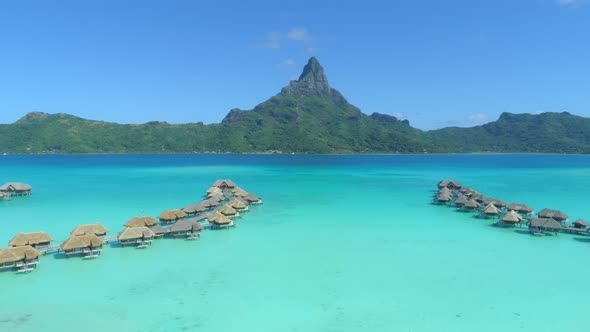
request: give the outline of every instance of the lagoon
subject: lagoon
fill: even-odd
[[[0,202],[0,243],[4,245],[19,231],[47,231],[60,244],[77,224],[100,221],[115,235],[126,221],[137,215],[158,215],[163,211],[197,202],[216,178],[228,178],[264,199],[265,205],[252,207],[232,230],[205,231],[198,241],[158,240],[147,250],[106,247],[101,257],[91,261],[43,256],[37,270],[27,275],[0,272],[0,331],[68,331],[82,328],[86,331],[122,330],[131,331],[479,331],[586,331],[586,312],[590,291],[583,282],[590,277],[590,264],[586,263],[590,242],[578,236],[563,234],[538,238],[513,229],[492,228],[489,221],[476,219],[448,208],[430,204],[438,180],[453,177],[487,195],[528,204],[539,210],[546,207],[564,210],[572,220],[590,217],[587,207],[587,190],[590,186],[590,156],[536,155],[376,155],[356,156],[274,155],[128,155],[0,156],[0,182],[17,181],[33,184],[33,195]]]

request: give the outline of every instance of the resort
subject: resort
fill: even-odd
[[[236,226],[233,219],[240,217],[243,212],[249,211],[249,205],[262,204],[262,200],[257,196],[237,186],[233,181],[225,179],[215,181],[212,187],[205,192],[203,200],[180,209],[171,209],[163,212],[156,218],[149,216],[143,216],[135,217],[125,223],[122,231],[112,237],[108,235],[109,231],[102,223],[84,224],[75,227],[70,233],[70,237],[59,245],[52,246],[53,237],[44,232],[19,233],[9,241],[9,248],[0,249],[0,271],[15,271],[19,273],[25,273],[33,271],[38,265],[41,256],[51,254],[60,255],[67,258],[72,257],[80,257],[84,259],[94,259],[100,257],[107,243],[112,247],[134,247],[140,249],[145,249],[151,246],[154,241],[162,238],[196,240],[201,237],[203,230],[229,229]],[[15,193],[18,188],[24,195],[24,186],[4,186]]]
[[[4,196],[18,196],[31,195],[32,193],[32,186],[30,185],[18,182],[10,182],[0,186],[0,193],[2,193],[4,198]]]
[[[569,215],[559,210],[546,208],[541,210],[535,214],[534,209],[527,204],[519,203],[515,203],[507,204],[504,200],[487,196],[472,189],[464,186],[458,180],[443,180],[438,182],[436,191],[434,195],[433,204],[451,206],[455,207],[457,211],[475,213],[474,217],[481,219],[497,219],[492,225],[505,228],[527,226],[530,234],[535,236],[556,235],[559,233],[568,233],[580,235],[590,236],[590,223],[580,218],[568,226]]]

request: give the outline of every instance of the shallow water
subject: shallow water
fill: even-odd
[[[115,234],[130,217],[147,214],[157,216],[161,211],[195,203],[216,178],[232,178],[242,187],[264,198],[265,204],[251,209],[232,230],[206,231],[198,241],[159,240],[146,250],[107,247],[100,258],[92,261],[44,256],[38,269],[29,275],[0,272],[0,331],[74,331],[83,325],[86,332],[110,329],[132,331],[558,331],[587,331],[586,307],[590,292],[583,282],[590,277],[590,267],[585,258],[590,252],[590,240],[565,234],[536,238],[517,230],[491,227],[490,222],[429,203],[437,180],[453,177],[490,196],[527,203],[537,210],[547,207],[565,210],[573,221],[580,217],[590,218],[586,193],[590,185],[590,156],[487,155],[483,156],[278,156],[220,155],[99,155],[95,156],[0,156],[0,181],[23,181],[34,186],[34,195],[0,203],[0,242],[6,244],[18,231],[47,231],[60,244],[77,224],[100,221]]]

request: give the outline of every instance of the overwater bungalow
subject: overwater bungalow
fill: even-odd
[[[566,214],[562,212],[563,211],[548,209],[546,208],[538,212],[538,214],[537,214],[539,218],[551,218],[559,222],[566,222],[569,218]]]
[[[499,216],[501,212],[493,203],[494,202],[490,202],[482,211],[482,214],[486,217],[495,217]]]
[[[218,200],[214,198],[209,198],[211,199],[206,200],[206,203],[212,208],[214,208],[220,205],[220,201],[218,201]]]
[[[504,208],[507,206],[507,203],[504,201],[500,199],[488,197],[484,197],[483,201],[482,203],[487,206],[487,205],[492,204],[499,209]]]
[[[477,202],[483,205],[486,198],[483,194],[478,193],[478,194],[473,195],[471,198]]]
[[[587,229],[590,225],[590,223],[589,223],[582,219],[579,219],[573,222],[573,224],[574,228],[581,229]]]
[[[532,208],[528,205],[520,203],[512,203],[506,207],[508,210],[512,210],[517,212],[520,214],[531,214],[534,212],[533,208]]]
[[[15,270],[19,273],[25,273],[33,271],[39,263],[40,252],[31,246],[27,245],[23,246],[8,248],[4,248],[0,249],[0,270]]]
[[[438,188],[441,189],[446,187],[447,188],[452,190],[459,189],[463,186],[462,185],[459,181],[455,180],[443,180],[438,183]]]
[[[18,195],[30,195],[32,192],[32,186],[31,186],[27,184],[16,182],[10,182],[0,186],[0,192],[4,193],[4,194],[20,196]]]
[[[501,220],[504,224],[513,225],[518,224],[524,220],[524,218],[519,214],[513,210],[511,210],[503,216]]]
[[[210,205],[205,201],[203,201],[198,203],[190,205],[181,210],[189,215],[192,215],[205,212],[205,211],[209,209]]]
[[[169,210],[162,213],[158,218],[161,221],[166,223],[170,223],[186,217],[189,215],[183,211],[179,209],[174,209],[176,210]]]
[[[154,233],[156,238],[160,238],[170,233],[170,227],[164,227],[160,225],[157,224],[150,227],[149,227]],[[180,222],[183,220],[179,221]]]
[[[255,195],[250,193],[247,194],[247,195],[243,197],[249,204],[262,204],[262,199]]]
[[[227,204],[218,210],[221,214],[222,214],[228,217],[238,217],[239,215],[238,211],[237,211],[228,204]]]
[[[81,225],[74,229],[71,233],[71,235],[76,236],[92,234],[102,238],[104,238],[109,231],[106,227],[105,227],[100,223],[98,222],[94,224],[89,224]]]
[[[24,233],[20,232],[22,233],[17,234],[13,239],[9,241],[9,246],[14,247],[26,246],[29,245],[34,248],[41,252],[45,252],[49,249],[50,243],[54,240],[51,236],[44,232],[38,232]]]
[[[534,235],[543,235],[547,232],[553,232],[557,233],[559,231],[563,228],[559,222],[552,218],[535,218],[530,220],[528,224],[530,232]]]
[[[236,185],[232,180],[224,179],[219,179],[221,180],[216,180],[213,185],[213,187],[217,187],[221,189],[231,189],[236,187]]]
[[[457,199],[454,201],[454,205],[459,208],[465,205],[468,201],[466,197],[462,195],[459,195]]]
[[[232,189],[232,192],[234,196],[244,197],[248,195],[248,192],[239,187],[236,187]]]
[[[232,227],[235,226],[235,225],[232,220],[224,215],[217,211],[215,211],[215,212],[208,216],[207,219],[213,229],[224,228]]]
[[[452,195],[447,193],[441,193],[443,194],[439,194],[435,200],[438,204],[445,204],[449,203],[452,199]]]
[[[248,205],[246,204],[241,200],[237,199],[234,199],[227,204],[236,210],[240,211],[244,211],[248,210]]]
[[[150,228],[143,226],[145,227],[133,227],[127,228],[119,234],[117,238],[121,246],[134,245],[138,248],[145,248],[151,244],[156,235]]]
[[[199,237],[203,228],[201,224],[196,221],[192,220],[181,220],[171,226],[169,230],[169,234],[174,237],[185,237],[190,240],[193,240]]]
[[[466,211],[473,211],[477,210],[480,206],[480,204],[476,201],[472,199],[470,200],[468,200],[461,208],[461,210]]]
[[[155,218],[148,216],[144,216],[142,217],[135,217],[127,222],[124,226],[129,227],[141,227],[145,226],[147,227],[151,227],[158,224],[158,222]]]
[[[217,202],[221,202],[226,200],[227,199],[225,195],[223,194],[216,194],[218,195],[214,195],[209,198],[209,200],[216,200]]]
[[[211,187],[207,192],[206,196],[210,198],[211,197],[218,195],[223,195],[223,191],[220,188],[216,187]]]
[[[91,234],[74,235],[65,241],[60,245],[61,251],[62,249],[67,257],[76,255],[85,257],[83,259],[90,259],[98,257],[102,251],[104,242],[101,238],[94,234],[90,233]]]

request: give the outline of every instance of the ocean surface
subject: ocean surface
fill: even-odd
[[[147,249],[107,247],[96,261],[44,255],[37,270],[24,276],[11,272],[0,272],[0,331],[12,332],[47,331],[224,331],[324,331],[360,332],[365,331],[588,331],[588,310],[590,303],[590,238],[564,234],[542,237],[529,236],[523,229],[503,229],[489,226],[493,222],[431,204],[433,192],[440,179],[455,178],[489,196],[526,203],[538,210],[546,207],[564,210],[572,220],[589,217],[590,157],[550,155],[434,155],[358,156],[256,155],[100,155],[78,156],[8,156],[0,156],[0,182],[19,181],[33,185],[34,195],[0,202],[0,243],[4,246],[18,232],[47,231],[59,245],[76,225],[101,221],[114,235],[123,229],[123,224],[134,216],[153,215],[197,202],[216,178],[230,178],[243,188],[264,198],[264,205],[254,207],[229,230],[206,230],[198,241],[160,239]]]

